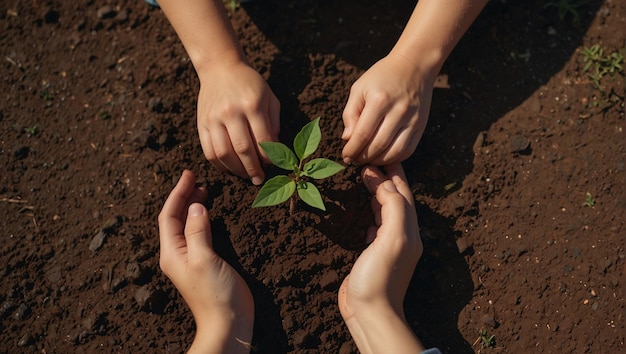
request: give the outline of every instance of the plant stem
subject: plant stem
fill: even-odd
[[[295,211],[296,198],[296,194],[294,192],[294,194],[290,199],[290,205],[289,209],[290,215],[294,215]]]

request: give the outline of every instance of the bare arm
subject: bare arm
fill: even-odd
[[[233,60],[246,61],[245,57],[239,43],[221,0],[159,0],[159,4],[171,24],[177,33],[187,52],[197,72],[200,73],[215,60]]]
[[[387,56],[376,63],[355,82],[351,89],[350,96],[343,113],[345,128],[342,138],[347,141],[342,153],[345,162],[371,163],[375,165],[382,165],[402,161],[412,154],[420,140],[426,126],[430,109],[434,81],[447,57],[482,9],[488,0],[419,0],[405,28],[396,44]]]
[[[180,38],[197,72],[200,82],[200,91],[198,95],[197,124],[199,137],[205,157],[217,168],[222,171],[229,171],[239,176],[250,179],[256,185],[261,184],[265,177],[261,162],[269,163],[269,159],[258,149],[258,142],[275,141],[279,133],[279,118],[280,104],[264,79],[255,69],[250,66],[240,45],[221,0],[159,0],[159,4]]]
[[[489,0],[419,0],[405,28],[391,53],[401,55],[412,61],[417,65],[430,69],[436,75],[451,52]]]

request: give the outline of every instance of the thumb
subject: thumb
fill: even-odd
[[[189,258],[195,258],[211,250],[213,246],[211,229],[207,210],[201,203],[193,203],[189,206],[188,210],[184,233],[187,244]]]
[[[406,220],[406,212],[405,199],[399,192],[394,184],[391,180],[386,180],[378,186],[376,190],[376,200],[380,203],[381,207],[380,214],[381,222],[376,239],[381,239],[381,242],[391,242],[391,241],[404,233],[404,227]]]

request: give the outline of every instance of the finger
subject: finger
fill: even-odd
[[[380,226],[382,221],[381,216],[381,205],[376,198],[375,194],[371,199],[371,202],[370,202],[372,210],[374,215],[375,223],[378,226]]]
[[[272,94],[270,100],[268,111],[268,115],[269,119],[271,136],[271,141],[278,141],[278,136],[280,132],[280,103],[278,99]]]
[[[386,107],[375,104],[366,104],[354,127],[352,127],[352,132],[350,138],[344,147],[342,153],[345,163],[349,163],[356,160],[360,155],[362,151],[376,133],[378,129],[382,119],[385,115]]]
[[[183,218],[186,212],[187,202],[194,190],[195,176],[191,171],[185,170],[182,175],[177,184],[169,195],[158,217],[160,240],[161,249],[171,249],[176,241],[176,235],[181,235],[183,232]]]
[[[353,87],[350,95],[347,102],[342,115],[344,124],[344,130],[341,138],[344,140],[349,140],[352,135],[353,128],[357,123],[359,115],[360,116],[364,106],[365,106],[365,101],[362,95],[355,93],[356,89]]]
[[[228,130],[223,125],[211,130],[211,143],[216,156],[220,163],[227,168],[227,170],[241,177],[246,178],[248,176],[237,154],[234,150]],[[248,134],[247,128],[244,134]]]
[[[420,139],[420,136],[413,134],[407,129],[401,131],[396,135],[387,149],[375,157],[370,160],[370,164],[381,165],[386,165],[397,162],[402,162],[411,156],[418,144]]]
[[[375,195],[379,185],[386,179],[386,176],[382,173],[378,167],[370,165],[363,167],[362,173],[362,177],[363,181],[369,192]]]
[[[190,197],[188,201],[188,205],[189,205],[193,203],[202,203],[207,200],[208,195],[208,191],[203,187],[198,187],[200,188],[195,188]]]
[[[387,179],[381,171],[377,167],[373,166],[366,166],[362,172],[362,177],[365,184],[367,188],[373,195],[371,199],[371,205],[375,220],[376,225],[380,226],[382,221],[381,216],[381,206],[380,202],[376,199],[376,191],[379,185]]]
[[[280,132],[280,103],[276,97],[272,93],[268,107],[267,115],[269,123],[269,129],[271,136],[267,139],[262,140],[258,138],[256,140],[256,147],[258,152],[264,164],[271,164],[271,161],[263,149],[262,150],[258,144],[259,142],[270,141],[278,141],[278,136]]]
[[[359,163],[365,163],[375,161],[378,157],[380,155],[387,151],[396,140],[396,136],[401,128],[392,123],[392,121],[385,117],[373,136],[360,153],[356,160]]]
[[[264,178],[264,173],[262,169],[258,155],[257,144],[255,137],[259,136],[260,141],[266,141],[271,138],[266,125],[266,121],[264,117],[258,117],[247,122],[245,121],[236,120],[230,123],[227,128],[233,148],[244,170],[245,176],[250,178],[254,185],[258,185],[262,183]]]
[[[206,159],[214,166],[219,170],[223,172],[228,172],[228,169],[219,160],[216,155],[210,138],[210,131],[203,131],[199,132],[200,140],[203,151]]]
[[[400,194],[404,197],[407,202],[412,206],[414,205],[414,197],[409,186],[406,175],[401,163],[397,162],[389,165],[386,165],[385,168],[387,175],[391,180]]]
[[[206,256],[207,252],[211,252],[213,246],[211,228],[207,210],[201,203],[194,203],[189,206],[184,232],[188,250],[188,257],[190,262],[200,259]]]

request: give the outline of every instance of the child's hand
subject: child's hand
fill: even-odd
[[[200,140],[205,156],[212,164],[222,171],[229,171],[241,177],[248,178],[256,185],[262,184],[265,177],[261,161],[270,162],[258,145],[259,142],[276,141],[279,133],[279,116],[280,106],[279,102],[261,75],[245,63],[237,61],[233,63],[223,60],[212,64],[210,70],[199,71],[201,86],[198,99],[197,123]]]
[[[366,166],[363,171],[363,179],[369,191],[373,193],[372,206],[375,215],[376,227],[372,227],[368,232],[368,237],[372,242],[357,259],[351,271],[342,284],[339,291],[339,309],[361,353],[416,353],[424,349],[406,323],[403,308],[403,300],[414,270],[422,252],[422,247],[412,195],[400,163],[385,167],[387,177],[376,167]]]
[[[254,320],[254,303],[250,290],[239,274],[218,255],[214,251],[212,245],[212,237],[207,209],[200,203],[207,197],[206,190],[194,188],[195,176],[189,171],[184,171],[181,178],[167,199],[158,218],[160,238],[160,265],[162,270],[174,284],[193,313],[197,327],[196,337],[189,351],[212,352],[245,353],[249,352],[249,344],[251,340]]]
[[[422,72],[416,65],[400,55],[389,55],[376,63],[353,84],[348,101],[343,113],[343,119],[345,127],[342,138],[347,141],[342,153],[345,162],[370,163],[376,165],[385,165],[405,160],[413,153],[425,129],[429,113],[435,76],[429,72]]]

